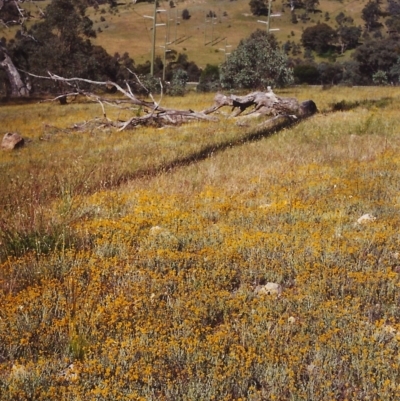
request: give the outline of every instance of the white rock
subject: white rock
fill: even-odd
[[[370,214],[364,214],[364,215],[360,217],[357,221],[358,224],[363,224],[372,222],[376,220],[376,217],[375,217]]]
[[[151,227],[151,228],[149,232],[149,235],[154,236],[156,236],[161,233],[165,231],[165,229],[159,226],[155,226]]]
[[[13,364],[11,370],[10,374],[10,378],[16,380],[22,380],[26,378],[29,374],[29,372],[27,368],[23,365],[17,364]]]
[[[374,335],[374,339],[379,342],[386,342],[386,341],[394,339],[398,334],[397,330],[392,326],[390,325],[384,325],[376,330]]]
[[[269,282],[263,286],[258,286],[254,289],[256,294],[267,295],[274,295],[281,296],[282,290],[282,286],[277,283]]]
[[[149,231],[149,238],[151,246],[155,246],[159,248],[177,249],[180,247],[180,243],[176,236],[171,233],[168,229],[158,226],[153,226]]]
[[[79,375],[79,370],[77,366],[72,363],[69,366],[60,373],[59,377],[69,382],[73,382],[77,380]]]
[[[307,365],[306,369],[308,374],[310,375],[314,375],[314,374],[318,373],[318,368],[315,364],[311,363],[312,364]]]
[[[385,325],[382,327],[382,331],[385,333],[392,334],[396,334],[397,331],[396,330],[393,326],[389,325]]]

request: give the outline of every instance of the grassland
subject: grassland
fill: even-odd
[[[250,143],[246,140],[256,128],[256,122],[242,128],[221,116],[220,123],[195,123],[177,128],[153,129],[145,128],[123,133],[95,131],[78,132],[62,131],[73,123],[101,114],[96,106],[83,103],[65,107],[48,104],[0,107],[1,129],[17,130],[32,141],[16,152],[0,152],[0,242],[0,400],[397,400],[400,394],[399,359],[400,323],[399,295],[400,121],[400,89],[391,88],[293,88],[280,94],[315,101],[321,113],[286,130]],[[164,98],[164,105],[200,110],[212,102],[212,95],[191,95],[181,98]],[[283,290],[281,296],[256,294],[254,288],[267,282],[279,283]],[[233,144],[220,152],[216,151],[203,160],[203,150],[223,144]],[[175,161],[191,156],[191,163],[172,169]],[[367,213],[372,219],[356,222]]]

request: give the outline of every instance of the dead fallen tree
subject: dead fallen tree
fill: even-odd
[[[75,124],[73,129],[85,129],[90,125],[100,128],[113,127],[120,131],[141,126],[151,126],[162,127],[174,125],[178,125],[196,120],[219,121],[213,114],[222,107],[227,106],[233,108],[229,118],[244,118],[264,116],[273,117],[271,121],[279,117],[281,126],[283,120],[283,126],[291,124],[295,120],[307,117],[317,112],[316,104],[311,100],[300,104],[296,99],[279,97],[270,88],[265,92],[254,92],[244,96],[217,94],[211,107],[199,112],[191,110],[180,110],[168,108],[161,106],[162,92],[160,100],[156,102],[152,94],[148,92],[151,101],[139,99],[132,91],[130,85],[126,82],[126,89],[118,84],[110,81],[97,81],[81,78],[65,78],[48,72],[47,77],[28,74],[34,77],[44,79],[49,79],[63,83],[72,90],[49,100],[53,101],[58,100],[62,104],[66,104],[68,98],[75,98],[79,96],[83,96],[99,104],[102,109],[103,118],[80,124]],[[93,86],[113,88],[121,94],[124,98],[107,98],[84,89],[80,89],[80,84],[89,84]],[[106,106],[115,107],[130,111],[133,115],[125,121],[113,121],[107,117]],[[132,73],[138,82],[145,89],[136,75]],[[260,124],[265,124],[268,120]]]
[[[244,96],[216,94],[214,101],[214,105],[207,109],[203,110],[203,114],[208,114],[213,113],[226,105],[232,108],[232,117],[245,116],[257,117],[264,116],[273,116],[284,115],[293,116],[296,118],[302,118],[307,117],[317,112],[317,108],[315,104],[312,100],[300,103],[294,98],[285,98],[277,96],[269,86],[267,92],[254,92]]]

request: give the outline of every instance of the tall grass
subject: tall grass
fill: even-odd
[[[0,269],[0,390],[1,400],[51,400],[55,399],[126,400],[285,400],[296,399],[319,400],[395,400],[399,398],[398,347],[400,320],[398,292],[400,267],[398,223],[399,203],[399,90],[395,88],[333,88],[329,90],[298,88],[283,95],[315,100],[321,113],[291,128],[251,143],[244,141],[254,127],[238,127],[222,117],[221,124],[201,123],[161,130],[141,129],[124,133],[31,131],[32,143],[15,153],[1,153],[2,178],[2,258]],[[243,143],[173,169],[162,168],[214,144],[234,143],[241,137]],[[48,110],[61,129],[87,117],[77,104],[76,110],[57,107]],[[187,97],[183,99],[165,99],[178,107],[201,109],[211,103],[211,97]],[[255,288],[268,282],[279,283],[283,289],[281,297],[257,294]],[[4,107],[0,112],[7,116],[24,109]],[[30,123],[12,127],[24,134]],[[372,219],[357,222],[366,213]],[[47,105],[32,106],[32,113]]]

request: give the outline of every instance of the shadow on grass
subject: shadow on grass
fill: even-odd
[[[269,137],[283,129],[288,128],[302,121],[306,118],[293,118],[292,116],[282,115],[273,118],[263,123],[253,130],[239,138],[232,141],[219,143],[206,146],[199,151],[186,156],[155,167],[141,170],[121,176],[118,180],[115,186],[120,186],[132,180],[147,177],[154,177],[174,170],[178,168],[188,166],[194,163],[197,163],[226,150],[227,149],[243,145],[247,143],[257,141],[263,138]]]
[[[380,99],[371,99],[359,101],[350,101],[342,100],[338,102],[330,104],[331,110],[332,112],[345,111],[349,111],[355,109],[359,107],[364,107],[368,108],[372,107],[383,108],[389,105],[393,102],[392,98],[385,97]]]

